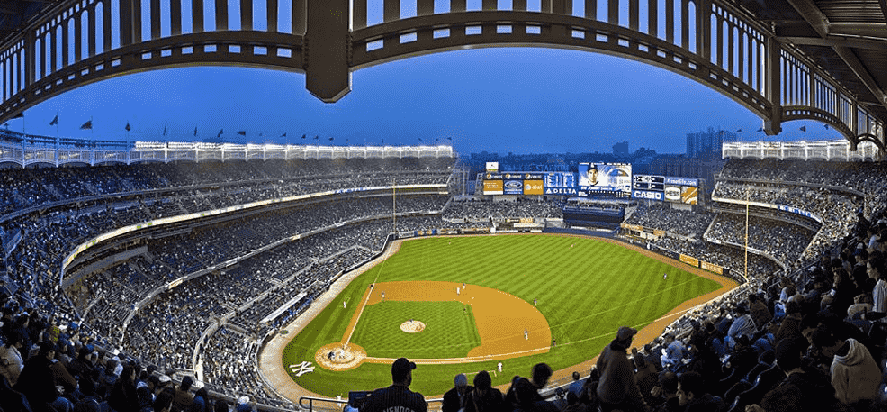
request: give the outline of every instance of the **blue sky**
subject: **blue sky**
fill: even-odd
[[[762,121],[748,110],[712,89],[669,71],[638,62],[592,52],[531,48],[491,48],[444,52],[392,62],[355,71],[351,92],[335,104],[324,104],[307,92],[303,74],[252,68],[197,67],[157,70],[104,80],[60,95],[25,111],[25,118],[8,121],[9,129],[42,135],[103,140],[212,140],[223,130],[222,138],[233,141],[302,143],[302,133],[325,144],[414,144],[451,143],[461,154],[482,151],[519,153],[609,151],[615,142],[628,140],[630,151],[643,147],[662,153],[684,153],[686,134],[711,127],[740,132],[742,140],[829,140],[843,137],[815,122],[788,122],[779,136],[770,137],[758,132]],[[368,23],[381,21],[381,0],[369,0]],[[415,15],[415,2],[404,1],[401,16]],[[436,11],[447,11],[448,1],[436,0]],[[92,118],[94,130],[79,130],[80,125]],[[574,2],[574,14],[582,15],[584,2]],[[480,9],[481,0],[469,0],[468,9]],[[48,125],[57,113],[60,121],[58,127]],[[232,24],[240,19],[233,9],[229,16]],[[538,7],[539,0],[528,1],[530,11]],[[290,15],[283,0],[280,16]],[[500,0],[500,8],[510,8],[510,1]],[[129,122],[133,129],[128,135],[123,127]],[[256,16],[264,16],[264,10],[253,10]],[[239,1],[229,0],[231,7],[238,7]],[[246,131],[246,138],[237,135],[237,131]],[[640,21],[646,21],[644,9]]]

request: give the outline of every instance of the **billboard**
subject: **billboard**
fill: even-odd
[[[509,180],[504,180],[504,194],[509,195],[518,195],[523,194],[523,190],[524,182],[523,180],[518,180],[513,179]]]
[[[491,172],[498,172],[499,170],[499,163],[497,162],[486,162],[486,171]]]
[[[666,201],[673,202],[680,202],[681,196],[681,190],[680,186],[665,186],[664,193],[664,197]]]
[[[669,177],[668,177],[664,177],[664,182],[666,185],[687,186],[698,187],[698,179],[694,178]]]
[[[503,186],[503,180],[483,180],[483,195],[501,195],[504,193]]]
[[[681,187],[681,203],[685,204],[694,205],[698,205],[698,191],[697,187]]]
[[[534,180],[524,180],[523,185],[524,195],[544,195],[544,180],[538,179]]]
[[[544,176],[544,195],[578,196],[576,173],[569,172],[547,172]]]
[[[692,205],[698,205],[698,179],[694,178],[668,177],[664,177],[664,197],[665,201]]]
[[[623,163],[580,163],[578,167],[580,196],[596,193],[614,194],[618,196],[631,196],[632,180],[631,164]]]
[[[634,189],[632,192],[632,197],[637,198],[646,199],[650,200],[663,201],[663,192],[659,191],[640,190]]]

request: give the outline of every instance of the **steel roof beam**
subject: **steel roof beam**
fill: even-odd
[[[875,80],[871,76],[868,70],[860,61],[856,55],[848,47],[833,45],[832,48],[841,58],[860,80],[878,100],[883,107],[887,109],[887,94],[880,88]],[[787,0],[802,17],[820,36],[824,40],[828,40],[830,33],[830,28],[831,24],[825,14],[810,0]],[[846,26],[848,25],[835,25],[837,27]],[[887,119],[880,119],[883,121],[887,121]]]
[[[848,47],[868,50],[887,51],[887,42],[866,39],[849,38],[831,35],[824,39],[816,37],[798,36],[776,36],[782,42],[788,42],[797,45],[804,45],[828,47]]]

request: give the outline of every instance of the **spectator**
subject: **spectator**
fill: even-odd
[[[141,409],[135,385],[136,369],[131,365],[124,366],[120,376],[114,385],[108,400],[108,404],[117,412],[137,412]]]
[[[412,379],[411,371],[416,368],[416,364],[404,358],[400,358],[393,362],[391,367],[392,385],[386,388],[380,388],[373,391],[369,398],[361,409],[362,412],[382,412],[391,407],[397,407],[399,411],[408,412],[427,412],[427,404],[423,396],[409,390]]]
[[[181,385],[177,388],[176,388],[172,406],[172,412],[189,412],[193,406],[194,402],[193,395],[189,392],[194,382],[193,378],[189,376],[182,377]]]
[[[626,326],[621,326],[617,332],[616,338],[606,347],[598,357],[597,368],[601,374],[597,389],[597,395],[600,400],[600,407],[603,412],[608,412],[616,410],[638,410],[647,409],[635,380],[633,368],[627,357],[626,351],[631,346],[636,330]]]
[[[519,378],[513,386],[516,399],[516,406],[513,412],[559,412],[558,408],[552,403],[541,398],[538,393],[535,385],[525,378]]]
[[[665,351],[661,359],[661,365],[663,369],[675,371],[682,366],[682,361],[687,352],[685,347],[680,341],[676,340],[673,332],[669,332],[664,335],[664,341]]]
[[[835,396],[843,405],[854,407],[867,405],[877,397],[879,384],[881,379],[881,373],[876,362],[866,347],[854,339],[840,339],[830,330],[822,328],[813,333],[813,344],[827,359],[833,357],[830,368],[831,380],[835,392]]]
[[[465,408],[465,412],[506,412],[504,397],[498,388],[491,387],[491,379],[489,373],[485,370],[480,370],[473,380],[474,387],[469,393]]]
[[[12,336],[8,337],[6,343],[0,347],[0,373],[7,381],[9,386],[15,386],[16,383],[22,371],[23,365],[23,359],[20,350],[22,347],[22,337],[17,333],[13,333]]]
[[[722,399],[711,395],[704,390],[705,382],[703,376],[693,370],[680,375],[677,395],[678,393],[679,404],[686,407],[685,412],[720,412],[726,410],[725,405]]]
[[[552,368],[548,365],[544,363],[538,363],[533,367],[532,374],[532,381],[533,385],[537,388],[537,391],[542,389],[546,386],[548,381],[553,374]]]
[[[25,363],[15,388],[17,390],[26,396],[34,412],[45,412],[54,409],[58,412],[72,412],[73,404],[67,399],[59,395],[51,368],[52,362],[55,356],[55,345],[50,342],[41,342],[38,354],[28,359]]]
[[[569,392],[577,396],[577,399],[581,395],[582,389],[585,383],[581,378],[580,372],[576,371],[572,371],[572,377],[573,381],[569,387]]]
[[[463,374],[457,374],[454,379],[454,387],[446,392],[443,397],[442,408],[442,412],[457,412],[461,410],[465,407],[466,399],[466,393],[472,389],[468,384],[466,376]]]

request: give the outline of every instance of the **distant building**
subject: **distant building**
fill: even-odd
[[[612,146],[614,156],[619,157],[629,157],[629,145],[627,140],[622,142],[618,142]]]
[[[686,158],[713,160],[722,158],[722,143],[729,142],[737,141],[737,137],[736,133],[720,130],[716,131],[710,126],[705,132],[687,133],[687,147]]]

